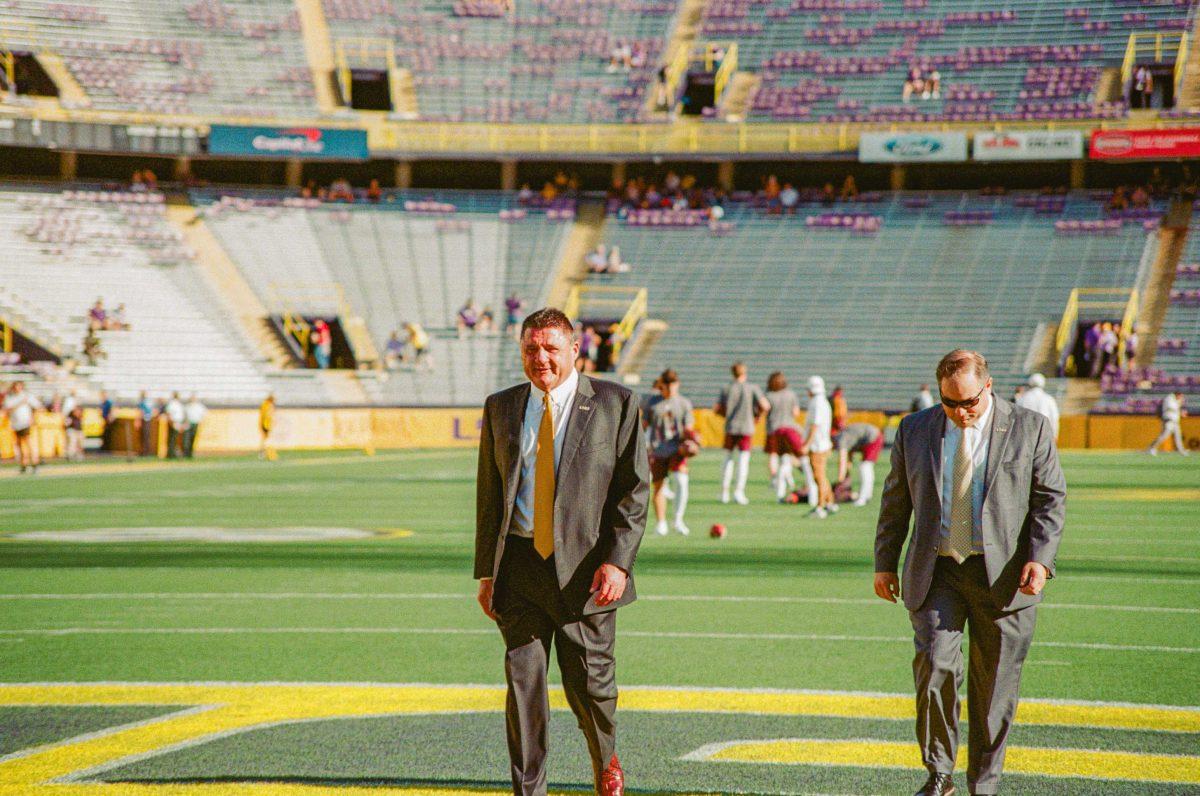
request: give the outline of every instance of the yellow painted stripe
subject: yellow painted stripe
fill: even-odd
[[[1163,502],[1182,501],[1200,501],[1200,489],[1190,488],[1136,488],[1108,487],[1104,488],[1081,488],[1072,491],[1071,497],[1075,500],[1102,501]]]
[[[1005,764],[1006,772],[1056,777],[1081,777],[1192,784],[1200,784],[1200,757],[1191,757],[1102,750],[1008,747]],[[786,739],[773,741],[736,743],[715,752],[707,758],[714,761],[916,769],[923,769],[918,749],[914,743],[857,740]],[[966,749],[960,749],[958,764],[961,769],[966,766]]]

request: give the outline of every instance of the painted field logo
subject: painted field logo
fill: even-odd
[[[887,141],[884,145],[885,150],[891,154],[899,157],[914,158],[928,157],[942,150],[943,146],[942,142],[934,138],[918,135],[913,136],[905,136]]]

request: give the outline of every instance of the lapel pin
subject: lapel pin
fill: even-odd
[[[581,411],[589,411],[591,407],[588,405],[581,404],[579,407],[580,412]]]

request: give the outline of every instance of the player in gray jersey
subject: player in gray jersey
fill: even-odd
[[[806,478],[806,488],[810,501],[815,501],[817,492],[808,458],[800,455],[803,445],[803,435],[798,421],[800,416],[800,402],[795,392],[789,389],[787,380],[781,372],[776,371],[769,376],[766,397],[770,405],[766,420],[766,442],[763,450],[767,453],[771,484],[779,501],[784,502],[788,494],[796,489],[792,470],[798,460]]]
[[[675,510],[671,527],[685,537],[690,532],[684,520],[689,491],[688,456],[695,450],[694,431],[695,422],[692,403],[681,395],[679,380],[675,371],[669,369],[664,371],[656,382],[658,393],[646,402],[643,414],[643,422],[647,431],[652,485],[652,500],[657,522],[655,532],[664,537],[669,531],[666,517],[668,496],[673,497]],[[668,477],[673,474],[676,483],[670,495],[665,488]]]
[[[729,504],[736,460],[737,479],[736,486],[732,494],[734,501],[743,506],[749,503],[745,490],[749,472],[750,452],[757,416],[768,411],[771,407],[760,388],[747,382],[747,370],[743,363],[735,362],[730,369],[734,380],[723,389],[712,411],[725,418],[724,447],[727,453],[723,468],[721,502]]]
[[[862,457],[859,468],[860,482],[859,493],[853,498],[855,506],[865,506],[873,496],[874,468],[883,447],[884,440],[882,431],[876,426],[866,423],[854,423],[845,427],[837,436],[836,443],[839,455],[838,483],[847,482],[850,476],[851,460],[853,453],[859,453]]]

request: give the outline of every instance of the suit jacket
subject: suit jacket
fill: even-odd
[[[636,597],[632,571],[646,522],[649,477],[646,444],[641,429],[639,403],[633,393],[621,385],[580,375],[557,467],[554,513],[555,570],[568,609],[579,614],[600,613],[632,602]],[[500,565],[520,478],[520,436],[531,385],[527,382],[488,396],[484,406],[477,476],[477,527],[474,577],[496,577],[495,590],[501,590]],[[615,564],[631,576],[621,600],[604,607],[597,606],[589,590],[596,569],[603,563]]]
[[[1021,569],[1029,560],[1044,564],[1052,578],[1065,515],[1065,480],[1060,467],[1053,430],[1046,416],[1014,405],[993,395],[995,406],[990,436],[982,511],[982,530],[987,577],[997,609],[1014,610],[1040,602],[1041,596],[1025,595],[1018,590]],[[891,469],[884,486],[875,546],[875,572],[896,572],[912,518],[913,522],[902,577],[902,598],[909,611],[921,607],[928,593],[941,542],[942,440],[947,417],[939,405],[905,417],[900,424],[891,455]]]

